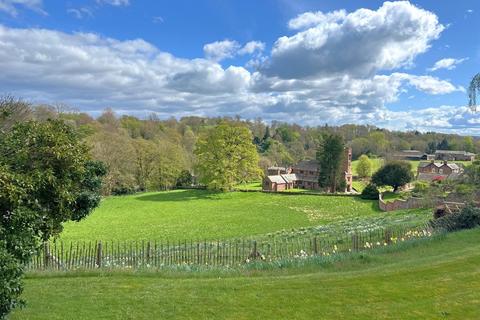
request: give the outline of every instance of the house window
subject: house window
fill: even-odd
[[[443,169],[439,169],[439,173],[442,174],[443,174]]]

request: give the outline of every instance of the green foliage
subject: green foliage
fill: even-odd
[[[276,129],[276,132],[280,137],[282,141],[287,143],[292,142],[298,139],[300,135],[299,134],[298,132],[292,130],[288,125],[284,124],[282,125]]]
[[[231,190],[238,183],[257,179],[261,176],[261,172],[258,166],[259,158],[255,147],[252,141],[252,135],[248,128],[237,125],[224,123],[215,127],[197,141],[195,152],[197,159],[196,168],[200,178],[200,182],[206,185],[209,189],[226,191]]]
[[[177,187],[184,187],[191,186],[193,183],[193,177],[189,170],[182,170],[177,178],[177,184],[176,182]]]
[[[366,178],[371,176],[372,174],[372,166],[373,166],[371,161],[367,155],[362,155],[360,157],[356,168],[358,176],[362,178]]]
[[[364,189],[361,194],[361,198],[363,199],[374,200],[378,200],[379,198],[379,191],[375,184],[369,183]]]
[[[468,152],[475,152],[475,145],[472,137],[465,137],[464,140],[464,150]]]
[[[469,166],[465,169],[466,177],[467,182],[477,187],[478,189],[480,186],[480,160],[476,160]]]
[[[436,149],[441,150],[448,150],[450,149],[450,145],[448,140],[445,138],[444,137],[440,143],[439,142]]]
[[[26,122],[14,125],[10,131],[0,136],[0,213],[0,254],[5,256],[5,269],[1,270],[2,276],[9,286],[1,295],[0,310],[7,312],[19,303],[18,297],[21,291],[17,287],[19,270],[12,265],[25,263],[41,241],[58,234],[62,229],[62,223],[72,220],[78,221],[84,218],[100,201],[99,191],[101,187],[101,178],[107,171],[101,163],[90,160],[86,146],[80,142],[78,137],[72,129],[60,120],[42,122]],[[0,318],[6,314],[0,312]]]
[[[460,213],[447,214],[436,219],[430,221],[430,225],[435,229],[439,229],[447,231],[454,231],[464,229],[469,229],[474,228],[480,226],[480,209],[472,207],[466,207],[459,212]]]
[[[415,195],[419,195],[420,196],[425,194],[429,189],[429,183],[425,181],[415,181],[414,185],[414,189],[412,191]]]
[[[317,159],[319,163],[319,185],[324,188],[326,188],[333,193],[340,190],[346,186],[341,182],[345,183],[342,174],[342,164],[344,160],[344,144],[343,139],[341,136],[333,134],[329,134],[324,136],[317,153]]]
[[[392,161],[383,166],[383,167],[372,176],[372,182],[378,186],[391,186],[397,192],[398,188],[412,181],[413,179],[413,175],[411,165],[409,162],[403,161]]]
[[[17,298],[22,293],[23,289],[21,278],[23,271],[18,262],[12,254],[7,251],[4,241],[0,241],[0,319],[4,319],[6,315],[10,313],[15,308],[23,306],[23,301]],[[0,229],[0,235],[3,233]]]

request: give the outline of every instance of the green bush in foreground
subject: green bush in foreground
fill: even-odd
[[[461,212],[445,215],[439,218],[430,221],[430,225],[435,229],[441,229],[447,231],[452,231],[464,229],[469,229],[474,228],[480,226],[480,209],[472,207],[465,207]]]
[[[19,298],[22,291],[21,279],[22,267],[30,258],[40,243],[59,233],[63,228],[63,223],[70,220],[79,221],[89,214],[91,210],[100,203],[99,191],[101,187],[102,178],[106,170],[102,163],[91,161],[85,145],[81,143],[76,133],[68,126],[60,121],[48,121],[42,124],[34,121],[15,125],[7,134],[0,131],[0,319],[4,318],[14,308],[22,304]]]
[[[379,198],[379,191],[377,187],[374,184],[370,183],[364,189],[361,194],[361,198],[363,199],[372,200],[378,200]]]

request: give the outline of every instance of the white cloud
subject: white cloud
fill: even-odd
[[[265,72],[265,44],[254,40],[243,45],[233,40],[227,40],[205,45],[205,53],[210,59],[182,59],[174,56],[141,39],[122,41],[90,33],[70,33],[34,28],[28,30],[0,26],[0,86],[3,91],[38,102],[45,103],[61,101],[96,115],[108,105],[120,112],[142,115],[152,112],[164,117],[194,115],[204,116],[237,115],[247,118],[261,117],[268,121],[275,120],[301,123],[307,125],[355,123],[360,124],[375,124],[397,129],[420,129],[443,124],[444,130],[476,130],[478,116],[464,112],[451,111],[447,108],[396,112],[387,109],[388,104],[398,100],[400,95],[409,86],[428,94],[445,94],[463,89],[445,80],[425,75],[415,75],[399,72],[380,74],[376,72],[354,72],[343,67],[334,72],[316,72],[306,77],[299,73],[290,78]],[[222,66],[217,62],[228,57],[235,57],[242,54],[250,56],[259,68],[255,71],[250,71],[240,66]],[[378,40],[383,44],[375,48],[381,52],[403,37],[391,32],[390,27],[384,29],[393,39],[387,41],[384,37]],[[297,28],[304,28],[312,23],[318,24],[319,19],[316,14],[314,18],[290,23]],[[372,34],[369,28],[358,28],[355,38],[365,39]],[[357,54],[342,57],[345,65],[359,63]],[[410,15],[400,10],[389,14],[399,15],[406,21],[410,21]],[[351,14],[346,13],[341,25],[345,24]],[[328,48],[337,48],[328,37]],[[378,11],[366,11],[364,15],[369,16]],[[301,65],[303,61],[292,60],[292,64]],[[367,55],[365,64],[369,66],[371,57]],[[305,56],[297,55],[295,59],[304,60]],[[405,60],[389,57],[404,64]],[[412,30],[405,30],[404,34],[411,35]],[[380,70],[376,65],[372,70]]]
[[[347,15],[346,10],[339,10],[324,14],[325,13],[319,12],[307,12],[299,15],[295,18],[289,21],[289,28],[294,30],[305,29],[317,26],[323,24],[334,23],[338,23],[342,21]]]
[[[221,41],[214,41],[216,42],[206,44],[203,48],[206,58],[216,61],[220,61],[228,58],[232,58],[237,52],[241,48],[240,44],[236,41],[228,40],[229,39]]]
[[[458,91],[463,92],[466,90],[460,86],[457,87],[448,81],[439,79],[435,77],[429,76],[421,76],[413,75],[402,73],[394,73],[390,76],[403,80],[407,81],[410,85],[414,86],[418,90],[433,95],[446,94]]]
[[[97,0],[97,3],[100,4],[106,4],[114,6],[127,6],[130,4],[129,1],[130,0]]]
[[[386,2],[377,10],[360,9],[350,13],[340,11],[324,14],[320,12],[303,14],[289,22],[291,27],[297,29],[307,29],[299,32],[292,36],[284,36],[278,39],[272,50],[270,63],[263,67],[263,72],[269,75],[284,78],[302,78],[313,77],[331,74],[343,74],[347,73],[359,77],[367,77],[381,70],[390,70],[411,64],[414,58],[428,49],[431,41],[438,38],[444,27],[439,23],[436,15],[428,11],[419,8],[407,2]]]
[[[226,39],[222,41],[217,41],[204,45],[203,49],[205,54],[206,58],[215,61],[221,61],[225,59],[232,58],[238,55],[242,55],[260,53],[265,49],[265,44],[259,41],[251,41],[247,43],[242,47],[238,42]]]
[[[42,9],[43,2],[42,4],[42,0],[0,0],[0,11],[3,11],[14,17],[18,15],[18,7],[20,6],[37,12],[44,15],[48,14]]]
[[[467,58],[456,59],[454,58],[445,58],[440,60],[439,60],[434,64],[435,65],[427,70],[431,71],[435,71],[440,69],[444,69],[451,70],[455,69],[457,65],[469,59]]]
[[[241,48],[238,52],[238,54],[242,55],[247,54],[253,54],[257,52],[260,53],[264,51],[265,47],[265,43],[258,41],[251,41],[247,43],[246,43],[243,48]]]
[[[90,8],[86,7],[82,7],[78,8],[68,8],[66,12],[72,15],[76,18],[78,19],[82,19],[86,17],[94,17],[93,12]]]

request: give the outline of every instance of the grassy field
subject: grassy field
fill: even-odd
[[[371,158],[372,166],[372,173],[376,172],[384,163],[384,159],[382,158]],[[352,160],[352,171],[353,175],[357,175],[357,167],[359,162],[358,160],[354,160],[353,162]]]
[[[12,319],[73,319],[254,319],[477,319],[480,308],[480,229],[476,229],[386,248],[324,260],[301,260],[281,268],[277,265],[252,268],[234,271],[216,271],[137,273],[31,275],[27,276],[24,297],[28,302],[27,308],[14,312]]]
[[[347,221],[357,221],[360,225],[364,219],[383,218],[386,214],[380,211],[376,201],[363,200],[357,197],[301,195],[285,195],[250,192],[215,193],[203,190],[177,190],[165,192],[149,193],[127,196],[106,198],[90,216],[78,223],[67,223],[60,239],[66,241],[101,240],[105,241],[116,240],[190,240],[242,238],[250,236],[259,236],[275,232],[322,225],[337,224]],[[390,215],[396,219],[400,216],[414,213],[426,219],[430,217],[430,212],[406,211]]]

